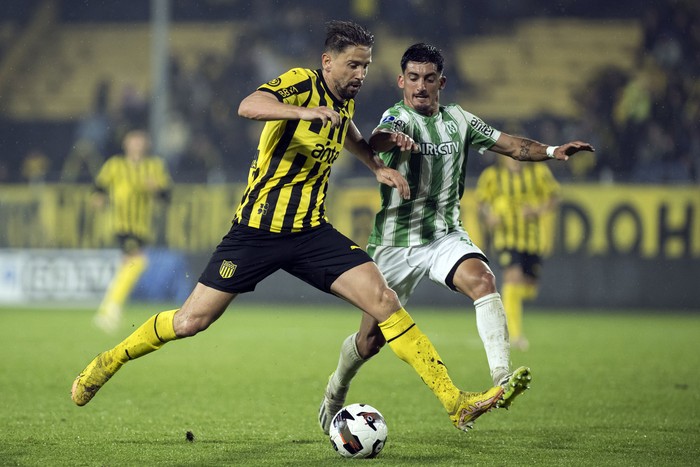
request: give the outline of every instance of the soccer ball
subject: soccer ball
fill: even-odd
[[[344,407],[336,414],[332,420],[329,433],[331,443],[334,448],[341,456],[349,458],[372,458],[377,456],[386,443],[388,431],[384,418],[378,410],[369,405],[356,403]]]

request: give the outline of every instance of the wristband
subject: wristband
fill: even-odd
[[[560,146],[548,146],[546,149],[546,154],[548,158],[555,158],[554,151]]]

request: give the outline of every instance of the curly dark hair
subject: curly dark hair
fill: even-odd
[[[325,52],[341,53],[347,46],[361,46],[372,47],[374,40],[374,35],[363,27],[355,23],[348,21],[333,20],[326,23],[326,29]]]
[[[444,58],[441,51],[437,47],[423,43],[418,43],[411,46],[407,49],[402,57],[400,62],[402,71],[405,71],[407,62],[411,61],[418,63],[430,63],[435,64],[438,72],[442,73],[444,66]]]

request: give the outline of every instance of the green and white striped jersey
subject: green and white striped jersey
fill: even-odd
[[[395,246],[415,246],[428,243],[455,230],[463,230],[460,217],[460,202],[464,189],[468,150],[471,145],[482,152],[493,147],[501,132],[489,126],[476,116],[466,111],[456,104],[440,106],[438,113],[429,117],[420,114],[400,101],[383,114],[381,121],[375,130],[401,131],[413,138],[420,148],[420,152],[401,151],[397,148],[378,154],[386,165],[397,170],[407,179],[412,194],[409,200],[402,200],[397,190],[386,185],[380,185],[381,209],[376,215],[368,244]]]

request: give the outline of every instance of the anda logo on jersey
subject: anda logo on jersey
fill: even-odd
[[[474,130],[481,133],[485,136],[490,137],[493,135],[494,129],[478,118],[474,116],[470,122],[470,124],[474,129]]]

